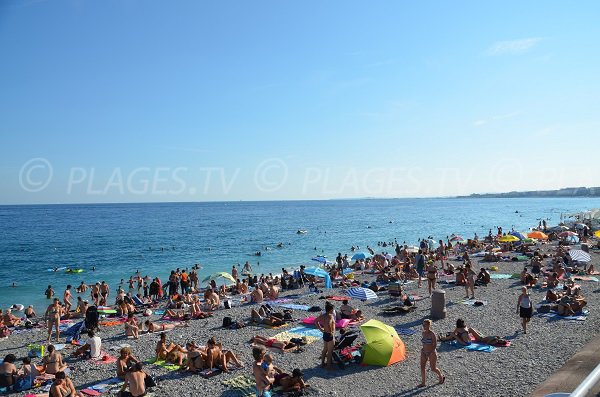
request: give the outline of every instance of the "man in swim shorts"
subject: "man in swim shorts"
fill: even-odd
[[[321,355],[321,366],[330,370],[334,369],[332,362],[333,358],[333,350],[335,342],[334,335],[336,330],[335,325],[335,319],[333,315],[334,306],[327,301],[325,308],[325,313],[320,316],[316,319],[315,324],[320,331],[323,332],[323,336],[324,346]]]

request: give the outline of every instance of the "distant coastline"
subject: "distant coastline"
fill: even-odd
[[[521,192],[514,191],[505,193],[497,193],[473,194],[466,196],[458,196],[455,198],[542,198],[546,197],[550,198],[565,197],[584,197],[588,198],[593,197],[600,197],[600,187],[570,187],[556,190],[521,191]]]

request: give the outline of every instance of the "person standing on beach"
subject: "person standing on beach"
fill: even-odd
[[[101,295],[101,300],[100,304],[103,305],[107,305],[107,302],[109,294],[109,285],[104,281],[102,281],[99,287],[100,297]]]
[[[474,294],[475,278],[476,274],[475,273],[472,269],[471,263],[467,262],[464,269],[465,284],[466,296],[465,298],[469,298],[469,291],[471,291],[471,299],[475,299]]]
[[[90,294],[95,306],[99,306],[100,288],[100,284],[99,282],[95,282],[97,283],[93,286],[92,286]]]
[[[430,319],[425,319],[423,322],[422,345],[420,361],[421,378],[421,382],[418,387],[426,387],[426,367],[427,361],[429,361],[431,370],[439,376],[439,384],[443,384],[445,381],[445,377],[437,366],[437,359],[438,359],[436,347],[437,347],[437,338],[435,334],[431,329],[431,325],[432,323]]]
[[[441,269],[444,270],[444,260],[446,253],[446,247],[443,241],[444,240],[439,240],[439,246],[437,250],[438,259],[440,260],[441,265]]]
[[[418,253],[415,258],[415,263],[417,272],[419,277],[418,278],[418,288],[421,288],[422,284],[422,279],[424,275],[425,267],[425,257],[423,254],[423,250],[419,249]]]
[[[532,304],[530,296],[527,287],[522,287],[522,292],[519,296],[517,306],[517,312],[520,316],[522,323],[523,330],[524,334],[527,334],[527,325],[530,321],[532,316]]]
[[[430,297],[432,293],[433,288],[434,290],[436,286],[437,274],[437,268],[433,260],[430,260],[428,265],[427,268],[427,273],[428,289]]]
[[[72,296],[70,290],[72,286],[71,285],[67,285],[66,289],[63,296],[63,300],[65,307],[65,313],[69,313],[72,306],[70,299]]]
[[[319,330],[323,333],[324,346],[321,355],[321,366],[330,370],[334,369],[332,362],[333,350],[335,342],[334,336],[336,329],[335,318],[333,314],[334,309],[333,305],[327,302],[325,308],[325,313],[320,316],[316,319],[315,324]]]

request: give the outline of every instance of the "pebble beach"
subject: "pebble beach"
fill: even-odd
[[[497,348],[492,352],[469,351],[444,342],[438,345],[439,358],[438,365],[446,377],[446,383],[438,386],[436,376],[429,371],[427,387],[417,388],[420,378],[419,365],[422,321],[430,316],[431,302],[425,283],[420,289],[414,281],[404,285],[405,293],[418,297],[415,310],[407,314],[385,315],[383,309],[399,305],[401,301],[387,292],[378,292],[379,299],[362,302],[353,298],[349,304],[362,311],[366,319],[376,319],[398,329],[417,331],[411,335],[399,334],[407,350],[406,360],[387,367],[352,365],[333,371],[326,371],[319,367],[319,356],[323,345],[321,340],[305,346],[302,352],[273,352],[276,366],[289,373],[297,367],[304,372],[305,381],[310,385],[304,395],[343,396],[455,396],[459,395],[478,396],[502,395],[525,396],[557,370],[582,346],[594,337],[600,325],[597,309],[600,303],[600,283],[592,281],[578,281],[590,312],[584,322],[545,318],[534,314],[527,334],[523,334],[515,307],[522,283],[517,279],[493,279],[490,285],[475,288],[476,298],[487,303],[481,307],[461,303],[465,293],[464,287],[439,282],[437,287],[445,292],[446,318],[433,321],[433,331],[439,333],[452,332],[457,318],[463,318],[469,327],[476,328],[485,335],[497,335],[512,342],[510,346]],[[224,347],[235,352],[246,367],[207,379],[187,372],[167,370],[149,363],[144,368],[156,378],[158,385],[150,392],[156,396],[238,396],[240,392],[228,388],[223,382],[242,375],[251,375],[252,361],[250,339],[255,335],[270,337],[298,325],[294,323],[276,330],[251,325],[235,330],[221,328],[223,317],[229,316],[238,321],[249,321],[251,304],[215,311],[213,317],[189,321],[189,326],[167,332],[167,340],[183,345],[189,340],[203,346],[212,335],[222,342]],[[144,334],[137,340],[125,337],[123,326],[101,327],[98,335],[102,338],[104,350],[116,356],[119,346],[129,345],[140,360],[152,360],[159,334]],[[68,357],[74,348],[68,344],[62,352],[72,372],[70,376],[79,390],[115,376],[115,363],[107,364]],[[45,343],[46,329],[35,329],[0,340],[1,354],[14,353],[19,358],[27,354],[27,343]],[[292,303],[324,307],[323,295],[345,295],[342,289],[328,289],[320,294],[308,294],[306,289],[281,292],[280,299],[290,295]],[[492,274],[518,274],[523,268],[524,262],[479,262],[480,258],[474,258],[474,268],[498,266]],[[546,289],[532,288],[530,292],[534,304],[544,300]],[[315,313],[293,310],[294,319],[300,320]],[[356,274],[359,281],[372,280],[375,276]],[[543,252],[554,248],[549,244],[541,246]],[[592,253],[592,261],[597,263],[598,253]],[[362,333],[357,342],[365,342]],[[14,394],[23,397],[29,392]],[[115,391],[102,394],[115,395]],[[341,302],[333,302],[337,308]]]

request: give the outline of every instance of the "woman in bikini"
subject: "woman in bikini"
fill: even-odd
[[[133,313],[129,313],[126,321],[124,324],[126,335],[126,336],[130,336],[134,338],[134,339],[138,339],[139,337],[139,327],[137,318],[135,317]]]
[[[120,349],[120,355],[117,361],[117,377],[123,380],[125,379],[125,375],[133,366],[135,364],[139,362],[137,358],[133,356],[130,348],[126,347]]]
[[[148,333],[161,332],[171,330],[177,327],[185,327],[189,325],[183,322],[167,323],[162,323],[158,324],[154,323],[147,319],[143,324],[145,327]],[[142,331],[144,331],[144,327],[142,327]]]
[[[421,382],[417,387],[425,387],[426,383],[426,367],[427,361],[429,361],[431,370],[439,376],[439,384],[443,384],[445,381],[445,377],[437,366],[437,352],[436,348],[437,344],[437,338],[435,334],[431,329],[431,320],[427,319],[423,321],[422,345],[420,362],[421,376]]]
[[[186,361],[188,372],[196,373],[205,369],[206,365],[207,356],[205,347],[200,347],[196,346],[194,342],[189,342],[186,344],[187,354],[187,361]]]
[[[166,339],[166,335],[163,331],[160,335],[159,342],[158,342],[155,350],[156,354],[156,360],[168,360],[170,352],[175,352],[186,353],[185,349],[178,345],[172,342],[167,346]],[[172,358],[174,357],[169,357]]]
[[[48,338],[47,340],[49,344],[51,340],[52,329],[54,326],[56,333],[56,341],[59,342],[60,329],[59,331],[61,316],[61,309],[60,302],[58,298],[54,298],[53,303],[49,305],[45,313],[45,317],[47,321],[48,333]]]
[[[432,261],[431,260],[427,267],[427,271],[428,291],[430,296],[432,294],[432,290],[435,289],[436,285],[437,275],[437,267],[436,267],[434,262]]]
[[[62,355],[57,351],[53,345],[49,345],[47,349],[48,355],[44,357],[42,361],[43,363],[43,368],[42,372],[50,374],[56,374],[67,369],[67,365],[63,363]]]
[[[297,345],[287,340],[278,340],[274,338],[268,338],[257,335],[251,339],[251,343],[259,345],[263,345],[270,348],[274,348],[279,349],[283,351],[297,347]]]

